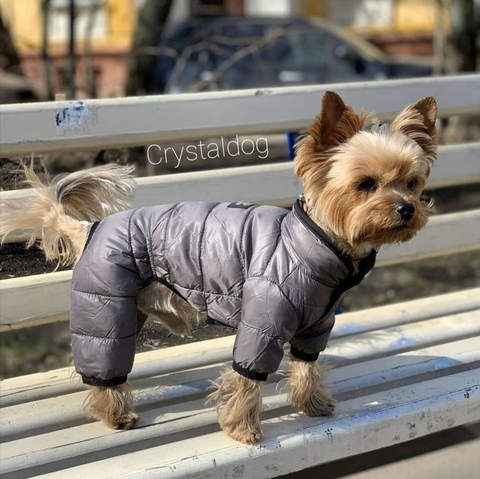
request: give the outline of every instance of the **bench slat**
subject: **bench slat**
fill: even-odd
[[[301,182],[293,175],[293,162],[281,162],[283,163],[263,164],[221,169],[137,178],[137,186],[132,206],[139,207],[183,201],[247,201],[252,203],[285,206],[291,205],[302,191]],[[480,142],[463,144],[440,146],[437,161],[427,184],[427,188],[434,188],[474,183],[480,181]],[[32,194],[30,189],[0,192],[0,200],[26,199]]]
[[[72,109],[72,102],[55,102],[0,106],[2,125],[0,132],[0,146],[4,157],[12,155],[72,150],[84,148],[108,148],[165,143],[186,139],[204,139],[212,137],[296,131],[306,128],[318,113],[324,91],[331,90],[338,92],[347,104],[358,110],[362,108],[377,112],[382,119],[387,118],[422,97],[432,95],[437,99],[440,116],[460,114],[476,114],[480,109],[479,74],[468,75],[309,86],[205,93],[91,100],[83,101],[82,115],[78,124],[64,122],[57,125],[57,115],[64,108]]]
[[[64,462],[71,456],[74,465],[78,457],[88,453],[91,461],[109,455],[112,448],[116,451],[129,449],[144,448],[158,437],[165,437],[166,442],[186,439],[183,435],[209,434],[218,428],[213,408],[203,406],[208,380],[216,377],[221,366],[212,362],[211,367],[203,367],[192,376],[186,371],[168,378],[151,378],[134,381],[134,387],[139,390],[137,405],[142,412],[142,427],[128,433],[113,433],[97,423],[90,424],[83,420],[80,407],[86,393],[75,393],[70,396],[46,399],[3,409],[1,432],[5,439],[25,436],[2,446],[2,470],[6,473],[20,467],[25,468],[55,463],[60,456]],[[335,339],[330,342],[326,356],[335,368],[331,372],[334,394],[348,398],[363,396],[372,392],[372,388],[379,394],[385,389],[402,386],[415,387],[417,383],[445,375],[458,376],[463,371],[480,367],[480,309],[469,312],[402,325],[391,324],[391,328],[371,331],[361,334],[354,334],[349,338]],[[275,382],[267,384],[265,406],[269,417],[281,415],[287,406],[285,395],[275,396],[276,385]],[[369,317],[369,310],[350,314],[360,316]],[[186,381],[183,385],[175,386],[175,381]],[[175,353],[175,348],[162,351]],[[204,350],[209,351],[208,344],[204,343]],[[408,340],[414,335],[415,341]],[[154,353],[144,353],[145,357]]]
[[[36,454],[22,454],[2,460],[1,469],[5,478],[13,477],[16,469],[36,471],[36,476],[50,471],[52,466],[60,471],[47,477],[59,477],[67,472],[72,477],[142,477],[186,477],[190,474],[207,478],[213,461],[219,460],[218,477],[229,477],[239,467],[243,468],[243,477],[256,478],[259,467],[265,468],[268,463],[272,469],[263,472],[261,477],[272,477],[351,455],[398,443],[416,437],[476,420],[480,406],[480,387],[478,379],[468,371],[450,376],[438,378],[340,402],[336,414],[328,418],[307,418],[289,411],[263,422],[266,438],[254,447],[240,446],[209,425],[215,414],[212,410],[201,413],[199,401],[192,402],[187,411],[183,411],[184,420],[170,416],[168,411],[164,412],[165,423],[150,440],[136,446],[128,440],[145,431],[141,429],[104,435],[94,447],[89,443],[89,432],[84,436],[75,430],[76,443],[58,446]],[[200,429],[192,427],[192,419],[201,424]],[[275,395],[272,399],[277,402],[286,395]],[[186,439],[172,428],[186,432]],[[92,430],[100,425],[91,425]],[[72,467],[65,472],[64,467]]]

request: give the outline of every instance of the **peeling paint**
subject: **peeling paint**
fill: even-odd
[[[66,107],[62,107],[57,110],[55,116],[55,120],[57,131],[62,132],[66,130],[77,128],[85,124],[86,119],[90,118],[91,112],[88,106],[82,101],[75,101],[69,103]]]

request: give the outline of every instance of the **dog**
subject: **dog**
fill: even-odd
[[[382,245],[408,241],[425,225],[432,205],[420,197],[436,155],[436,101],[430,96],[404,108],[389,124],[379,124],[365,111],[355,113],[336,93],[326,91],[319,114],[297,146],[294,172],[303,182],[303,193],[291,210],[240,203],[213,203],[189,202],[125,210],[135,188],[131,167],[106,165],[42,181],[30,166],[23,167],[35,195],[26,202],[9,200],[2,205],[0,215],[0,236],[3,240],[12,232],[24,231],[30,246],[38,241],[47,259],[73,265],[70,319],[75,368],[90,391],[85,404],[88,415],[116,429],[130,429],[137,421],[127,376],[133,365],[136,335],[148,317],[156,318],[173,334],[187,335],[193,321],[209,318],[237,328],[232,365],[216,380],[210,399],[215,400],[220,426],[231,438],[249,445],[261,440],[262,384],[281,364],[284,344],[290,342],[290,358],[286,372],[290,403],[308,416],[331,415],[336,407],[325,381],[326,367],[316,359],[325,348],[334,323],[334,313],[345,291],[359,283],[374,265],[376,253]]]

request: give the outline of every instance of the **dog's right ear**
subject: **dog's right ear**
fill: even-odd
[[[321,112],[315,119],[308,132],[314,141],[316,151],[323,151],[331,147],[348,141],[352,136],[363,128],[366,117],[366,113],[355,114],[351,107],[347,107],[339,95],[334,92],[327,91],[322,98]]]

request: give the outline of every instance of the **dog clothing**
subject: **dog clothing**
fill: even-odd
[[[292,209],[236,203],[216,203],[190,202],[141,208],[114,214],[94,225],[84,251],[73,271],[70,320],[75,367],[85,383],[98,386],[111,386],[125,382],[133,366],[136,334],[136,298],[140,290],[153,281],[159,281],[175,292],[196,309],[207,314],[208,318],[237,329],[233,355],[233,368],[239,373],[254,380],[264,380],[280,366],[285,342],[291,342],[291,355],[306,361],[314,361],[325,348],[334,323],[334,312],[344,292],[360,282],[375,263],[375,250],[355,264],[332,244],[328,237],[304,212],[298,200]]]

